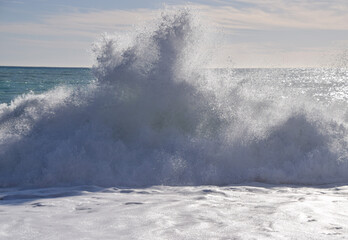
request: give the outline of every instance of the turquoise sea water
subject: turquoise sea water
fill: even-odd
[[[329,102],[333,101],[348,102],[348,70],[344,69],[323,69],[319,68],[305,69],[234,69],[231,81],[241,82],[245,85],[250,85],[249,91],[253,91],[251,85],[256,89],[260,89],[254,86],[261,85],[267,85],[272,88],[279,87],[287,90],[287,94],[295,95],[304,94],[322,102]],[[71,68],[49,67],[34,67],[0,66],[0,103],[9,103],[16,97],[20,95],[32,92],[38,94],[62,85],[70,87],[82,86],[89,83],[95,79],[91,69],[89,68]],[[215,70],[215,74],[222,75],[229,70]]]
[[[76,86],[77,85],[86,84],[92,81],[94,77],[90,69],[88,68],[66,68],[44,67],[8,67],[0,66],[0,103],[10,103],[16,96],[30,92],[41,93],[60,85]]]

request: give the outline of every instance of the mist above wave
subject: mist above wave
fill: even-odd
[[[218,74],[214,71],[203,70],[206,60],[201,28],[194,15],[187,9],[180,9],[173,12],[164,12],[158,20],[148,25],[146,30],[132,32],[125,36],[104,36],[95,46],[96,64],[93,70],[97,79],[95,83],[78,89],[60,88],[37,95],[31,94],[20,96],[9,105],[0,105],[0,186],[53,186],[82,184],[134,186],[165,184],[172,185],[194,185],[211,184],[220,185],[250,181],[261,181],[275,183],[292,183],[321,184],[348,180],[347,121],[343,115],[329,115],[322,106],[312,104],[303,99],[284,99],[268,86],[258,85],[253,87],[240,81],[233,81],[233,70]]]

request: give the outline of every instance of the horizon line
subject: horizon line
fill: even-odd
[[[318,66],[317,67],[313,66],[292,67],[291,66],[285,67],[275,67],[277,66],[269,67],[236,67],[230,66],[232,67],[208,67],[204,69],[345,69],[348,67],[332,67],[324,66],[326,67],[320,66],[322,67]],[[0,67],[17,68],[78,68],[91,69],[94,67],[92,66],[39,66],[21,65],[0,65]]]
[[[39,66],[23,65],[0,65],[0,67],[21,68],[92,68],[92,66]]]

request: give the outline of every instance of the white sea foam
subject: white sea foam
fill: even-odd
[[[347,239],[348,231],[347,225],[348,213],[347,197],[348,193],[348,186],[330,186],[312,187],[300,186],[294,187],[254,183],[249,185],[211,186],[155,186],[143,188],[102,188],[90,186],[83,186],[31,189],[20,190],[16,189],[0,189],[0,238],[8,240],[27,239],[126,239],[265,239],[318,239],[322,240],[333,239]]]
[[[282,88],[276,82],[272,85],[243,80],[236,80],[231,69],[222,72],[203,70],[205,61],[200,29],[189,9],[163,14],[156,22],[149,25],[146,31],[135,31],[126,38],[105,36],[95,45],[96,63],[94,71],[98,81],[88,86],[77,89],[60,88],[38,95],[30,94],[19,97],[10,104],[0,106],[0,186],[54,186],[88,184],[104,186],[138,186],[163,184],[172,185],[198,185],[209,184],[220,185],[252,181],[275,183],[317,184],[348,181],[348,154],[347,113],[342,110],[332,114],[323,106],[289,94],[284,97]]]

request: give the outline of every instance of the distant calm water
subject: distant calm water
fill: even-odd
[[[323,69],[319,68],[305,69],[235,69],[231,81],[238,82],[244,85],[255,86],[248,91],[259,91],[258,85],[266,85],[279,91],[279,89],[286,89],[286,96],[291,92],[292,95],[306,95],[322,102],[328,103],[332,101],[348,102],[348,70],[344,69]],[[73,87],[90,83],[95,77],[90,68],[67,68],[45,67],[10,67],[0,66],[0,103],[10,103],[16,96],[30,92],[37,93],[41,93],[58,86],[64,85]],[[225,74],[226,69],[215,70],[215,74],[221,75]]]
[[[37,67],[8,67],[0,66],[0,103],[9,103],[17,96],[31,91],[35,93],[41,93],[60,85],[69,85],[74,86],[89,83],[94,77],[89,68],[71,68]]]

